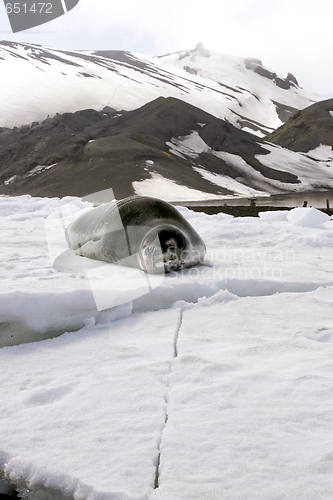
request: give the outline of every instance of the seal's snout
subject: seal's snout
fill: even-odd
[[[182,250],[177,244],[176,238],[171,238],[165,242],[165,250],[163,253],[164,266],[166,271],[176,271],[182,269],[184,266],[184,260],[185,255]]]
[[[188,256],[189,252],[188,247],[189,247],[189,243],[187,239],[184,235],[178,228],[172,226],[161,229],[158,234],[161,246],[165,271],[168,272],[181,270],[185,266]]]

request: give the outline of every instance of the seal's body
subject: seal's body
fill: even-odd
[[[206,248],[202,239],[175,207],[162,200],[145,196],[132,196],[125,199],[104,204],[83,214],[69,225],[66,231],[66,236],[69,246],[77,251],[82,256],[109,262],[136,267],[150,273],[156,273],[174,271],[193,266],[201,262],[205,256]]]

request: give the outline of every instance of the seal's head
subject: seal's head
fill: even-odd
[[[205,251],[205,246],[194,248],[189,238],[178,228],[172,225],[165,225],[155,228],[146,235],[142,242],[141,249],[142,268],[149,273],[156,273],[178,271],[186,267],[192,266],[200,262],[203,258]]]

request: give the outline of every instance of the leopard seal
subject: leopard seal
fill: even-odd
[[[206,247],[202,239],[194,229],[174,206],[163,200],[151,197],[134,195],[118,201],[114,200],[94,208],[84,213],[71,223],[65,231],[68,246],[81,256],[89,258],[137,268],[152,274],[176,271],[199,264],[204,258],[206,251]]]

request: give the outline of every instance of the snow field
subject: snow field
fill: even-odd
[[[177,310],[131,316],[127,322],[117,322],[113,325],[93,325],[85,327],[78,333],[65,334],[60,337],[40,343],[32,343],[1,350],[1,363],[2,407],[5,411],[1,424],[2,446],[0,454],[4,450],[16,450],[12,455],[5,454],[5,472],[13,482],[37,491],[44,488],[57,490],[78,498],[116,498],[146,498],[147,490],[153,489],[160,437],[165,420],[166,379],[168,375],[174,347],[173,342],[179,314]]]
[[[2,253],[0,304],[0,337],[4,345],[29,342],[0,349],[0,473],[20,488],[24,498],[31,500],[122,500],[169,498],[176,500],[203,498],[214,500],[289,500],[293,498],[331,500],[333,484],[331,475],[333,424],[331,420],[333,332],[332,310],[333,296],[332,262],[333,220],[312,208],[262,213],[259,218],[236,218],[223,214],[212,216],[178,207],[207,244],[207,256],[202,265],[166,276],[160,286],[130,302],[111,309],[97,311],[84,266],[75,268],[73,272],[61,273],[53,269],[46,241],[45,222],[50,213],[71,203],[80,211],[92,205],[75,198],[53,199],[23,197],[0,197]]]
[[[333,335],[331,307],[333,292],[322,289],[314,293],[298,294],[279,294],[267,297],[226,298],[216,305],[211,300],[201,299],[193,309],[184,312],[178,343],[178,356],[173,365],[168,401],[168,421],[162,436],[160,468],[160,488],[170,492],[170,497],[176,500],[192,498],[237,499],[250,499],[331,498],[333,487],[331,472],[332,446],[327,437],[332,436],[333,428],[329,407],[332,396],[332,373]],[[152,498],[158,498],[157,489]]]

